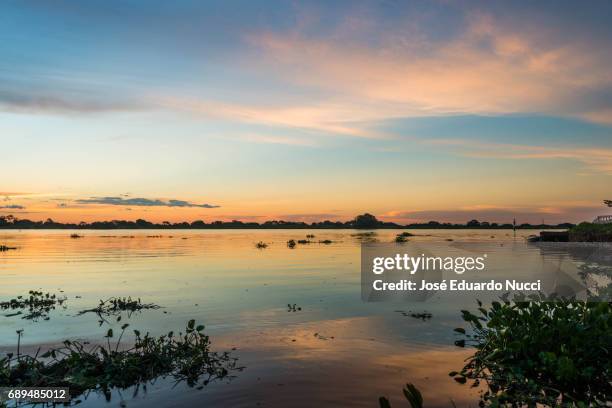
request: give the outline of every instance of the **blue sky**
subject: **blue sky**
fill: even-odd
[[[365,211],[400,222],[478,218],[504,222],[513,216],[529,221],[581,221],[605,211],[600,202],[612,194],[612,96],[610,2],[258,2],[44,2],[10,1],[0,4],[0,140],[5,151],[0,170],[11,176],[0,185],[3,203],[25,207],[0,210],[24,217],[69,220],[143,217],[156,220],[227,219],[346,219]],[[214,204],[215,208],[196,207],[107,205],[90,197],[116,197],[122,194],[135,199]]]

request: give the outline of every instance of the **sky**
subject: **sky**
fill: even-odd
[[[38,220],[79,221],[144,218],[153,221],[233,220],[258,221],[273,219],[308,221],[347,220],[367,211],[384,220],[403,223],[429,221],[464,222],[474,218],[494,222],[580,222],[610,211],[601,202],[612,197],[612,69],[612,2],[385,1],[209,1],[6,1],[0,3],[0,214]]]

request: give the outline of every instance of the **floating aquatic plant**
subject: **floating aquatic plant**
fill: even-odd
[[[0,252],[3,252],[11,250],[15,250],[18,248],[14,247],[10,247],[5,245],[0,245]]]
[[[300,311],[303,309],[295,304],[288,304],[288,312],[293,312]]]
[[[291,239],[287,241],[287,247],[291,249],[295,248],[296,244],[296,241],[293,239]]]
[[[268,244],[262,241],[260,241],[254,245],[256,246],[255,247],[259,249],[264,249],[268,247]]]
[[[353,237],[365,243],[371,243],[379,241],[376,239],[377,233],[373,231],[368,231],[370,232],[363,232],[352,234],[351,233],[351,237]]]
[[[406,317],[410,317],[424,321],[429,320],[434,316],[430,313],[425,311],[423,312],[418,313],[410,311],[407,312],[402,310],[397,310],[395,311],[399,313]]]
[[[237,366],[237,359],[230,356],[228,352],[219,353],[211,351],[210,337],[203,333],[204,325],[195,325],[195,320],[190,320],[187,324],[185,332],[177,335],[171,332],[158,337],[151,337],[148,333],[143,336],[138,330],[134,330],[134,344],[130,348],[121,349],[121,341],[129,324],[124,324],[116,342],[110,343],[114,335],[113,330],[109,329],[104,337],[106,344],[86,348],[86,343],[66,340],[60,348],[53,348],[42,354],[37,353],[33,356],[21,354],[18,346],[23,332],[18,331],[18,342],[17,355],[9,354],[0,359],[0,385],[12,387],[68,387],[73,398],[88,392],[101,392],[110,400],[112,389],[123,389],[133,386],[144,386],[157,378],[171,377],[178,382],[184,382],[189,386],[203,386],[214,380],[231,377],[231,372],[243,369]]]
[[[82,315],[88,313],[94,313],[100,317],[100,323],[108,322],[105,318],[112,316],[116,316],[119,322],[122,312],[127,312],[127,316],[130,317],[134,313],[149,309],[159,309],[161,306],[151,303],[143,303],[140,298],[134,299],[130,297],[112,297],[105,300],[101,300],[97,307],[80,311],[77,315]]]
[[[45,320],[49,320],[49,312],[59,306],[65,307],[64,304],[67,299],[66,297],[59,297],[55,294],[47,293],[43,293],[42,291],[30,290],[26,296],[19,296],[8,301],[0,302],[0,310],[12,310],[14,313],[5,314],[4,317],[11,317],[21,315],[23,319],[36,320],[42,318]]]

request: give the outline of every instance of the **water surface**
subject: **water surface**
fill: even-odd
[[[51,312],[50,319],[34,322],[14,317],[0,316],[0,352],[14,351],[17,329],[24,329],[22,343],[29,350],[56,344],[67,338],[99,342],[109,325],[101,326],[94,314],[75,316],[79,310],[95,307],[98,301],[113,296],[130,296],[161,305],[162,309],[135,314],[129,320],[130,326],[156,335],[183,328],[190,318],[204,324],[216,350],[236,349],[234,354],[245,369],[230,381],[218,381],[199,391],[162,379],[134,398],[130,390],[114,394],[109,404],[101,396],[91,395],[83,402],[83,406],[116,406],[123,400],[130,406],[175,406],[182,405],[296,407],[326,406],[375,407],[379,396],[386,395],[394,406],[407,406],[400,391],[405,383],[412,382],[423,392],[427,407],[449,407],[451,398],[458,406],[477,406],[477,392],[454,382],[446,373],[461,368],[468,351],[453,346],[453,328],[461,325],[459,306],[442,302],[394,303],[363,303],[360,298],[360,239],[353,230],[233,230],[211,231],[173,230],[119,231],[0,231],[0,243],[19,249],[0,253],[0,300],[7,300],[34,288],[67,296],[66,307]],[[411,241],[473,241],[496,244],[523,243],[526,236],[537,231],[485,230],[415,230]],[[432,320],[423,321],[397,313],[398,309],[433,313]],[[290,249],[285,245],[288,239],[304,239],[307,234],[315,234],[314,243]],[[381,242],[391,242],[399,230],[375,231],[375,239]],[[302,311],[289,312],[286,304],[297,304]],[[260,240],[269,246],[262,250],[254,246]],[[334,241],[328,245],[317,243],[326,239]],[[82,238],[69,238],[72,232],[78,233]]]

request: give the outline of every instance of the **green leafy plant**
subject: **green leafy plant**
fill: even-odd
[[[605,406],[612,395],[610,380],[612,341],[610,303],[600,303],[563,299],[549,301],[534,298],[511,301],[493,302],[490,308],[484,308],[479,300],[477,315],[467,310],[462,311],[463,320],[471,326],[468,332],[463,327],[454,330],[461,337],[454,342],[458,347],[473,346],[477,351],[466,360],[465,366],[458,372],[454,371],[449,373],[459,383],[472,382],[472,386],[477,386],[483,381],[488,387],[482,394],[482,402],[492,406],[531,407],[541,404],[546,406],[581,407]]]
[[[569,229],[568,233],[570,241],[583,242],[612,242],[612,224],[599,224],[583,222]]]
[[[0,310],[10,310],[14,313],[5,314],[4,317],[9,317],[21,315],[23,319],[34,320],[41,318],[45,320],[49,320],[49,312],[58,306],[65,307],[64,304],[67,299],[64,297],[60,297],[55,294],[48,293],[44,293],[40,291],[30,290],[26,296],[19,296],[8,301],[0,302]]]
[[[402,234],[399,234],[395,237],[394,242],[399,243],[403,243],[408,241],[408,238]]]
[[[411,383],[407,383],[403,390],[402,390],[405,397],[408,401],[411,408],[423,408],[423,398],[419,390]],[[389,400],[385,397],[380,397],[379,402],[380,408],[391,408]]]
[[[108,322],[107,318],[113,316],[117,318],[117,322],[121,320],[121,314],[126,311],[128,318],[134,313],[149,309],[159,309],[161,306],[151,303],[143,303],[140,298],[134,299],[130,297],[112,297],[105,300],[101,300],[97,307],[80,311],[77,315],[82,315],[88,313],[95,313],[100,319],[100,323]]]
[[[137,385],[146,384],[156,378],[170,376],[177,381],[186,383],[190,386],[203,386],[214,380],[228,377],[233,370],[242,370],[237,365],[237,360],[226,353],[211,352],[209,337],[203,333],[204,325],[196,325],[195,320],[190,320],[187,324],[185,331],[177,336],[172,332],[158,337],[151,337],[148,333],[143,336],[138,330],[134,330],[135,339],[134,345],[127,349],[120,349],[123,336],[129,325],[123,324],[117,341],[112,345],[111,340],[114,336],[113,330],[109,329],[104,337],[106,341],[106,346],[97,345],[86,349],[86,343],[65,340],[62,347],[51,349],[41,355],[37,352],[35,356],[22,355],[18,349],[17,355],[10,354],[0,359],[0,387],[69,387],[72,398],[87,392],[102,392],[109,400],[112,388],[123,389]],[[18,332],[18,343],[22,334]]]

